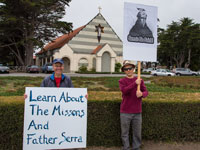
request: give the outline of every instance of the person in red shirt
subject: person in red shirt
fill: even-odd
[[[73,85],[71,79],[67,75],[63,74],[64,67],[64,63],[62,59],[56,58],[58,59],[54,59],[52,63],[53,64],[53,68],[54,72],[52,75],[48,76],[42,81],[41,86],[42,87],[60,87],[73,88]]]
[[[142,79],[137,79],[134,74],[135,65],[130,61],[124,61],[121,70],[126,73],[126,77],[120,79],[119,82],[119,86],[122,93],[122,101],[120,107],[120,115],[121,131],[121,135],[123,147],[123,150],[129,150],[130,148],[129,135],[129,130],[131,126],[132,130],[132,149],[135,150],[140,150],[141,142],[141,138],[142,118],[142,98],[145,98],[148,94],[148,92],[146,88]],[[140,85],[140,89],[141,90],[137,91],[137,86]]]
[[[64,67],[64,61],[62,59],[58,58],[56,59],[54,59],[52,63],[53,65],[53,67],[54,73],[49,76],[45,77],[45,78],[42,82],[40,86],[41,87],[50,87],[67,88],[72,88],[74,87],[70,78],[70,77],[64,74],[63,75]],[[24,99],[28,98],[27,97],[26,93],[25,95],[24,93]],[[85,95],[86,99],[88,99],[88,94]]]

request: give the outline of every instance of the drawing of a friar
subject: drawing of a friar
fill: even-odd
[[[135,42],[144,43],[153,44],[154,42],[154,38],[152,32],[147,25],[146,21],[147,17],[147,15],[145,11],[145,9],[141,8],[137,8],[139,11],[137,15],[137,20],[134,26],[133,26],[129,32],[128,37],[127,35],[127,40],[130,42]]]

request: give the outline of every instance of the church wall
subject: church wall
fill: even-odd
[[[123,57],[121,56],[117,56],[115,60],[117,62],[115,63],[119,63],[123,64]]]
[[[70,68],[73,73],[74,69],[74,56],[73,58],[74,54],[74,53],[71,49],[66,43],[59,51],[55,52],[53,57],[55,58],[53,59],[58,58],[62,58],[67,57],[70,61]]]
[[[73,57],[73,52],[70,47],[66,44],[67,45],[65,45],[58,51],[54,53],[54,59],[56,58],[60,58],[67,57],[71,60],[70,61],[73,59],[72,55]]]
[[[112,28],[103,17],[101,14],[99,14],[94,18],[87,24],[85,28],[84,28],[68,43],[75,53],[90,53],[100,44],[104,44],[108,43],[112,48],[115,51],[119,54],[122,53],[122,42]],[[103,27],[103,31],[101,34],[101,39],[99,44],[98,42],[96,28],[99,24]]]
[[[70,61],[70,72],[75,72],[79,70],[79,62],[82,58],[87,60],[88,64],[87,68],[90,70],[95,66],[97,72],[101,72],[102,64],[102,56],[104,52],[108,52],[110,53],[111,61],[111,71],[114,72],[115,64],[115,63],[120,62],[122,65],[123,61],[122,54],[123,44],[121,40],[114,31],[101,14],[99,13],[96,17],[89,22],[83,29],[70,40],[64,46],[54,53],[53,58],[68,58]],[[99,43],[97,36],[96,27],[100,24],[102,28],[103,26],[103,31],[101,34],[101,39]],[[103,47],[97,54],[92,54],[92,52],[100,45],[104,46]],[[43,58],[44,62],[46,61],[46,58]]]
[[[89,54],[79,54],[75,53],[74,56],[74,67],[75,71],[78,71],[80,66],[79,67],[79,63],[80,59],[84,58],[87,59],[88,63],[87,69],[90,70],[92,69],[93,65],[93,58],[96,56]]]

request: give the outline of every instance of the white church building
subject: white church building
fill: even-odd
[[[94,69],[98,72],[114,72],[116,63],[123,63],[122,55],[122,51],[123,47],[122,41],[105,19],[99,12],[89,23],[76,29],[69,33],[61,36],[57,38],[53,41],[49,43],[40,51],[36,55],[36,65],[42,66],[47,63],[51,63],[55,58],[63,58],[65,68],[64,72],[74,72],[78,71],[81,66],[86,66],[88,70]]]

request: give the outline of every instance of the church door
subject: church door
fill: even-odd
[[[104,52],[102,56],[102,61],[101,72],[111,72],[111,60],[110,53],[106,52]]]
[[[69,58],[65,57],[63,58],[64,64],[64,71],[65,73],[69,73],[70,71],[70,62]]]

